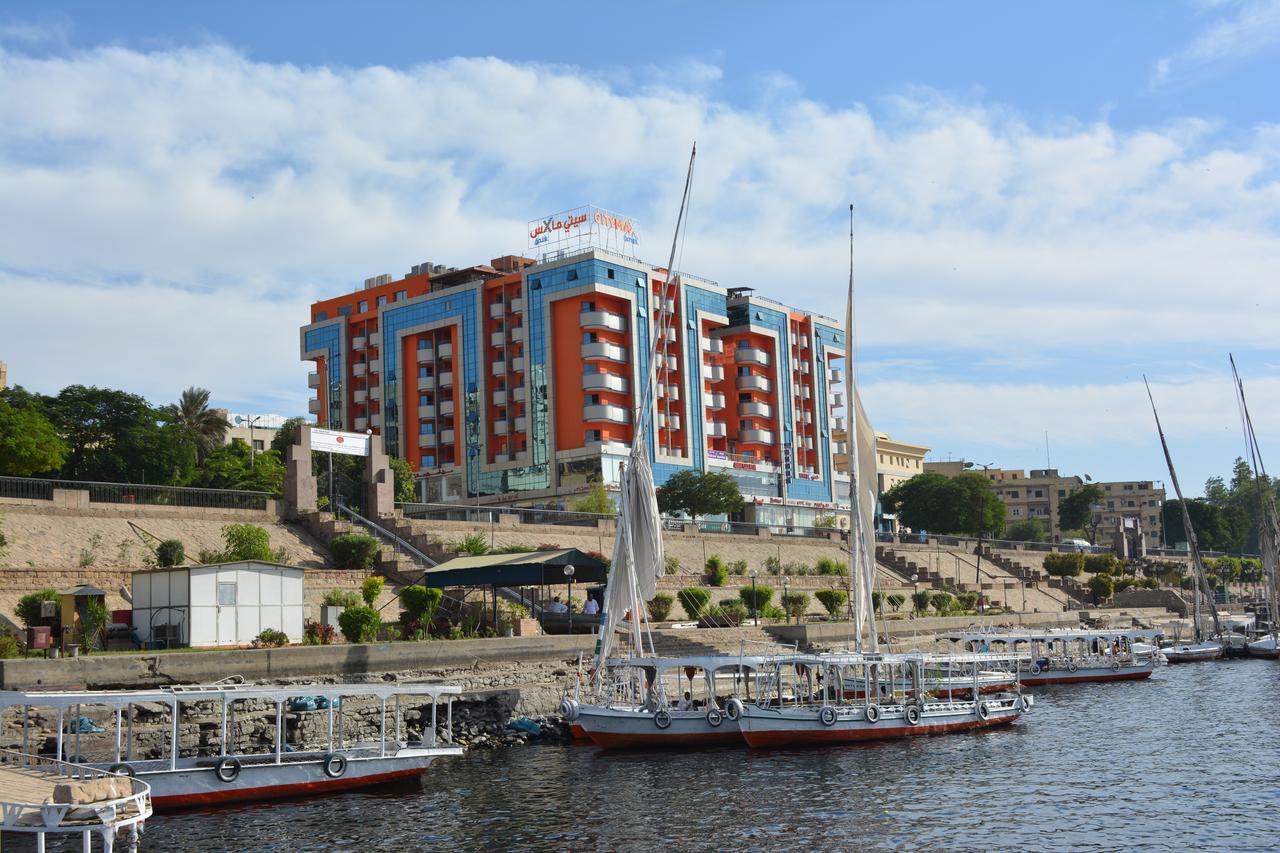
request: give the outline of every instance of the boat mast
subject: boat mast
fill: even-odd
[[[1239,375],[1233,356],[1229,354],[1248,455],[1259,503],[1259,543],[1268,613],[1268,621],[1271,635],[1274,641],[1278,633],[1277,618],[1280,613],[1280,529],[1271,481],[1267,475],[1248,408],[1242,381]]]
[[[1152,408],[1160,440],[1172,483],[1178,498],[1185,529],[1188,539],[1188,545],[1196,580],[1196,589],[1193,597],[1195,638],[1198,643],[1202,638],[1200,597],[1202,590],[1206,592],[1210,611],[1213,618],[1215,636],[1221,636],[1221,629],[1213,593],[1209,589],[1206,575],[1195,534],[1185,500],[1182,493],[1171,456],[1149,385],[1144,374],[1144,382]]]
[[[854,627],[856,635],[855,651],[864,651],[863,636],[864,622],[868,635],[866,650],[872,653],[878,652],[878,639],[871,593],[874,582],[874,566],[870,559],[867,534],[862,511],[860,475],[860,449],[858,437],[858,406],[855,351],[854,298],[855,293],[853,207],[850,203],[849,260],[849,272],[846,317],[846,333],[845,364],[847,376],[846,386],[849,413],[846,434],[848,438],[846,460],[850,478],[850,571],[854,581]]]

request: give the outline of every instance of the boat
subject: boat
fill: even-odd
[[[461,688],[437,684],[378,683],[278,687],[231,684],[169,688],[149,691],[0,691],[0,715],[18,713],[22,731],[22,753],[48,751],[58,758],[146,781],[154,808],[164,810],[343,791],[420,777],[437,757],[461,755],[462,749],[452,743],[452,701]],[[410,740],[410,727],[419,729],[417,740]],[[444,737],[437,736],[437,725],[444,726]]]
[[[1247,654],[1252,657],[1275,659],[1280,658],[1280,646],[1274,632],[1249,642],[1246,648]]]
[[[1224,654],[1224,648],[1222,643],[1216,640],[1193,642],[1175,643],[1161,647],[1161,651],[1170,664],[1209,661],[1221,659]]]
[[[744,741],[753,748],[811,746],[931,735],[988,728],[1014,723],[1033,703],[1033,699],[1015,690],[983,695],[976,677],[965,690],[956,689],[936,698],[924,687],[926,671],[939,665],[968,666],[975,674],[993,666],[995,655],[969,655],[835,653],[776,658],[756,701],[729,700],[728,713],[737,717]],[[881,680],[896,686],[890,694],[873,689],[874,700],[865,694],[852,696],[822,685],[843,685],[851,677],[878,686]],[[897,684],[920,685],[914,689],[898,690]]]
[[[1156,647],[1146,641],[1157,641],[1164,633],[1157,629],[1080,629],[1051,629],[1040,631],[1029,630],[999,631],[984,630],[946,634],[941,637],[971,650],[985,650],[995,645],[1007,649],[1014,661],[1020,683],[1027,686],[1145,679],[1151,675],[1159,659]]]
[[[1277,513],[1274,490],[1266,471],[1248,407],[1242,382],[1233,355],[1229,355],[1246,444],[1246,448],[1259,502],[1259,548],[1262,558],[1267,634],[1246,644],[1245,651],[1247,656],[1275,659],[1280,657],[1280,517]]]

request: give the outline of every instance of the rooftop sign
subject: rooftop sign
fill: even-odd
[[[554,214],[528,223],[529,247],[542,259],[561,254],[574,254],[594,248],[633,258],[638,248],[638,228],[635,220],[589,205]]]

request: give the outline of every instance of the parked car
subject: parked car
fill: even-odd
[[[1064,539],[1060,544],[1064,551],[1075,551],[1087,553],[1093,550],[1094,546],[1086,540],[1080,539]]]

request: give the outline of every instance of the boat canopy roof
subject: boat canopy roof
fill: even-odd
[[[711,671],[742,668],[749,669],[757,669],[777,659],[777,655],[696,655],[669,658],[659,657],[634,657],[611,659],[607,662],[608,667],[654,668],[665,670],[693,667]]]
[[[566,582],[564,567],[574,566],[573,581],[578,582],[604,582],[608,576],[605,561],[573,548],[522,553],[500,554],[455,558],[428,570],[421,582],[431,587],[518,586],[536,586],[546,584],[562,584]]]
[[[346,697],[369,696],[388,698],[396,696],[421,696],[433,698],[461,695],[460,686],[426,683],[350,683],[323,685],[305,684],[283,686],[217,685],[182,687],[153,690],[126,691],[0,691],[0,709],[17,706],[31,706],[69,708],[79,705],[92,705],[125,708],[133,704],[151,702],[172,705],[178,702],[187,703],[201,701],[233,701],[241,699],[264,699],[281,701],[304,696],[337,699]]]
[[[1001,631],[985,630],[949,633],[942,634],[940,638],[955,642],[978,642],[1014,644],[1024,642],[1041,642],[1108,639],[1125,638],[1131,640],[1149,640],[1163,637],[1164,633],[1162,629],[1119,628],[1115,629],[1078,629],[1019,630]]]

